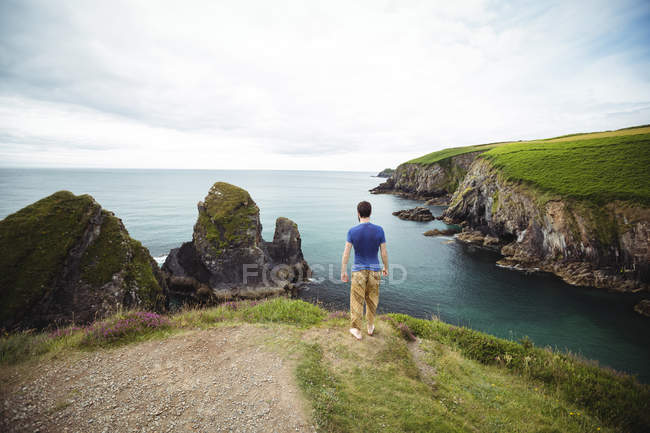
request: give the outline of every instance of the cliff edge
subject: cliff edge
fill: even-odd
[[[571,284],[625,291],[649,290],[650,280],[650,171],[650,127],[645,126],[601,133],[579,134],[525,142],[507,142],[441,150],[400,165],[393,176],[370,192],[377,193],[392,193],[416,199],[427,200],[429,204],[450,204],[443,214],[446,224],[463,224],[464,230],[456,239],[501,251],[504,256],[497,264],[506,267],[529,271],[548,271],[556,274]]]

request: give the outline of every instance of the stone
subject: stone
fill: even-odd
[[[429,209],[425,207],[418,206],[412,209],[407,209],[394,212],[392,214],[404,220],[419,221],[421,222],[426,221],[430,221],[434,220],[434,217]]]
[[[273,242],[266,242],[261,238],[262,227],[259,217],[259,208],[246,190],[224,182],[216,182],[211,188],[204,200],[197,205],[198,215],[194,228],[192,241],[186,242],[179,247],[171,250],[162,268],[166,276],[171,294],[182,298],[200,300],[206,298],[206,290],[221,299],[232,297],[254,297],[257,292],[260,296],[279,292],[276,288],[283,290],[289,283],[298,284],[308,280],[312,273],[303,256],[301,248],[301,238],[296,224],[288,218],[277,218]]]
[[[423,233],[425,237],[426,236],[434,236],[447,235],[445,236],[453,235],[459,232],[459,229],[455,228],[451,227],[453,228],[448,228],[440,230],[439,229],[435,229],[429,230]]]
[[[642,300],[634,306],[634,311],[640,314],[645,316],[650,317],[650,300],[646,299]]]
[[[167,308],[166,286],[162,273],[147,249],[129,235],[121,220],[111,212],[104,209],[89,195],[77,196],[68,191],[59,191],[24,208],[0,221],[0,329],[42,328],[52,325],[63,326],[71,323],[84,324],[122,309],[134,308],[162,312]]]

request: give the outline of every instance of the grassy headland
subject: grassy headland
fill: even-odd
[[[232,302],[205,309],[191,309],[167,316],[136,312],[124,312],[84,328],[71,327],[44,334],[21,333],[3,336],[0,340],[0,365],[4,371],[26,368],[37,372],[38,365],[64,356],[82,356],[85,351],[106,350],[151,339],[163,339],[177,333],[191,333],[198,329],[252,323],[275,328],[274,337],[264,344],[270,347],[296,359],[296,379],[313,409],[314,420],[322,432],[401,431],[513,431],[521,432],[646,431],[650,425],[650,386],[640,384],[632,377],[614,372],[568,354],[535,347],[527,339],[520,342],[501,339],[436,320],[423,320],[400,314],[380,315],[375,335],[358,342],[347,333],[348,319],[346,312],[328,312],[317,306],[298,300],[276,298],[271,300]],[[7,375],[1,374],[3,385]]]
[[[481,157],[488,159],[510,180],[524,182],[546,193],[587,201],[600,205],[615,200],[623,200],[646,205],[650,205],[650,177],[647,172],[650,165],[650,126],[644,126],[611,131],[568,135],[559,137],[531,141],[505,142],[445,149],[406,162],[415,164],[428,165],[440,162],[453,156],[471,152],[482,151]]]

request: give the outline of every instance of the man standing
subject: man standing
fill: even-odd
[[[371,205],[368,201],[361,201],[357,207],[359,224],[349,229],[341,263],[341,278],[342,282],[348,282],[347,265],[351,249],[354,245],[355,258],[351,274],[352,278],[350,296],[351,334],[360,341],[362,337],[361,328],[364,300],[366,304],[367,335],[373,335],[375,314],[378,303],[381,274],[388,276],[388,257],[384,232],[381,226],[370,223]],[[383,270],[378,260],[378,252],[380,248],[383,265]]]

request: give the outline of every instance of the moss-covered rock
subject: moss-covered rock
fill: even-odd
[[[251,287],[264,288],[294,284],[307,278],[310,274],[309,266],[304,260],[300,246],[300,237],[296,223],[286,218],[277,218],[274,242],[265,242],[261,236],[262,229],[259,217],[259,209],[246,190],[224,182],[216,182],[210,189],[204,200],[198,203],[198,216],[194,228],[193,239],[170,252],[162,269],[166,273],[170,288],[175,295],[199,299],[210,298],[215,292],[227,297],[238,293],[245,288],[249,292]]]
[[[105,210],[89,195],[77,196],[67,191],[59,191],[7,217],[0,222],[0,327],[12,328],[43,327],[54,323],[85,322],[123,307],[134,307],[164,311],[166,300],[164,282],[160,271],[146,248],[130,237],[122,223],[113,213]]]

